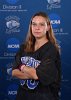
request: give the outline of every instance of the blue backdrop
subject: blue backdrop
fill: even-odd
[[[66,100],[70,98],[71,98],[71,62],[71,55],[70,51],[71,47],[71,36],[70,32],[71,32],[70,26],[71,22],[71,14],[70,7],[71,1],[63,0],[0,0],[0,100],[14,100],[17,92],[18,84],[19,84],[18,79],[12,77],[11,74],[11,69],[14,58],[14,57],[16,53],[19,48],[19,46],[25,39],[26,34],[27,32],[30,19],[34,13],[38,12],[39,11],[44,11],[49,15],[54,32],[61,49],[61,53],[62,67],[62,83],[60,97],[61,95],[61,100]]]

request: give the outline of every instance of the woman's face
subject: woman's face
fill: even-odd
[[[41,16],[36,16],[32,19],[32,23],[31,27],[33,36],[36,38],[46,37],[46,33],[49,29],[49,25],[47,25],[47,22],[45,18]]]

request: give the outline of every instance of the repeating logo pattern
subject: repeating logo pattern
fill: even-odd
[[[62,72],[63,76],[62,80],[61,95],[61,100],[68,100],[66,99],[71,98],[70,91],[71,93],[71,80],[70,76],[71,72],[71,55],[70,51],[71,47],[71,28],[70,30],[71,22],[71,18],[70,7],[71,1],[69,2],[66,0],[32,0],[32,2],[29,0],[0,0],[0,48],[0,75],[0,89],[2,92],[0,94],[0,99],[3,100],[12,100],[14,99],[13,96],[14,95],[16,94],[16,90],[10,90],[9,89],[8,94],[7,96],[5,91],[8,87],[7,85],[11,84],[12,83],[12,77],[7,77],[6,74],[11,76],[11,68],[6,66],[5,62],[8,63],[9,63],[9,60],[13,60],[16,53],[16,49],[17,51],[19,47],[18,43],[20,42],[14,42],[17,40],[15,40],[12,42],[10,42],[11,40],[8,39],[14,38],[20,39],[21,42],[24,37],[25,39],[25,34],[27,30],[28,27],[27,26],[31,15],[37,11],[40,11],[40,8],[43,11],[47,12],[47,15],[48,13],[51,20],[51,23],[53,27],[53,30],[57,39],[57,43],[58,42],[61,49],[61,53],[62,67]],[[25,83],[30,89],[30,87],[34,87],[31,80],[28,82],[28,80],[23,82],[20,83],[24,84]],[[33,10],[31,12],[32,6],[33,8]],[[17,80],[13,80],[15,82],[17,82]],[[29,85],[28,86],[29,82],[32,86]],[[32,5],[35,4],[34,8]],[[4,85],[2,84],[1,83],[5,83]],[[36,63],[35,67],[37,65]],[[11,98],[8,97],[11,96]],[[54,16],[53,14],[54,12]],[[6,76],[7,78],[6,80]],[[10,88],[12,89],[12,87]],[[7,41],[8,40],[8,43]]]

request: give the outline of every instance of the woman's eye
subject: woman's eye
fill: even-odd
[[[40,23],[40,26],[45,26],[45,24],[44,23]]]
[[[32,23],[33,26],[37,26],[37,24],[36,23]]]
[[[37,24],[38,23],[32,23],[32,26],[41,26],[39,27],[45,26],[45,23],[41,23]]]

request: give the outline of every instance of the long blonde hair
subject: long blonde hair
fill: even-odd
[[[41,16],[45,18],[48,26],[49,24],[50,26],[50,27],[49,31],[46,32],[46,36],[48,40],[52,42],[53,45],[54,43],[54,45],[57,49],[58,50],[59,50],[58,43],[57,45],[56,39],[54,35],[53,30],[51,25],[50,20],[46,13],[44,12],[39,12],[34,15],[33,16],[30,21],[28,32],[25,43],[25,51],[28,52],[33,52],[34,50],[35,41],[35,37],[32,35],[32,31],[31,27],[33,18],[36,16]]]

